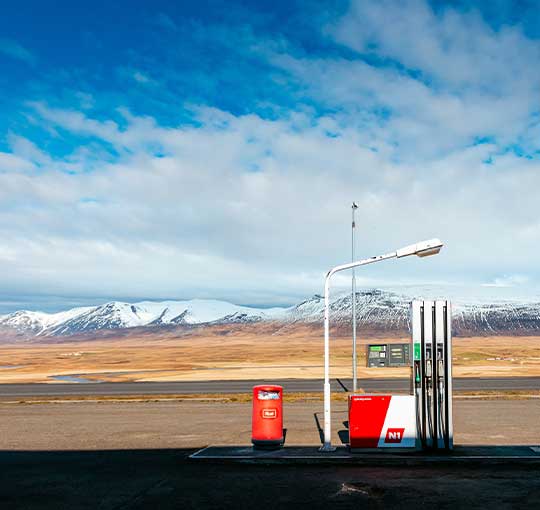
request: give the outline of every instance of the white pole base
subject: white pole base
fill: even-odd
[[[318,451],[324,453],[328,453],[336,451],[336,447],[333,446],[329,443],[325,443],[320,447]]]

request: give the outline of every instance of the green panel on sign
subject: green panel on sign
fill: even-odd
[[[370,346],[370,351],[380,351],[382,350],[382,346]]]
[[[416,360],[420,360],[421,356],[421,352],[420,345],[419,343],[415,343],[414,346],[414,359]]]

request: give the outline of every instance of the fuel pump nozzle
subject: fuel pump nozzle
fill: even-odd
[[[439,422],[439,433],[441,437],[446,437],[446,430],[444,416],[444,400],[445,390],[444,365],[443,360],[439,358],[438,361],[438,396]]]
[[[414,363],[414,382],[415,388],[419,388],[421,385],[420,365],[420,360],[415,360]]]
[[[432,363],[431,359],[427,359],[429,360],[426,360],[426,377],[427,381],[431,384],[432,372]]]
[[[425,362],[425,378],[426,382],[427,410],[428,427],[429,429],[430,437],[433,441],[434,436],[433,423],[432,409],[433,397],[433,372],[432,359],[428,358]],[[428,352],[429,356],[431,356],[431,352]]]

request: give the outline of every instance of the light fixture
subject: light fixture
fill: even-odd
[[[400,258],[412,255],[416,255],[420,257],[424,257],[433,255],[438,254],[443,246],[443,243],[439,239],[436,238],[424,241],[414,244],[407,246],[396,251],[397,258]]]

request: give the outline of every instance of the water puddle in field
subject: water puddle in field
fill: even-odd
[[[151,369],[146,370],[131,370],[119,371],[101,372],[98,374],[109,377],[112,376],[130,375],[134,375],[150,373],[157,372],[161,373],[162,372],[174,372],[174,370]]]
[[[218,370],[227,370],[250,369],[254,369],[261,368],[258,366],[231,366],[229,367],[192,367],[192,370],[203,370],[207,371]],[[264,369],[278,369],[282,368],[289,369],[298,368],[296,369],[317,368],[321,368],[325,365],[318,365],[264,365]]]
[[[64,382],[75,383],[85,384],[92,383],[100,383],[106,381],[98,380],[92,380],[82,377],[77,374],[72,375],[62,375],[50,376],[49,378],[60,381]]]
[[[53,375],[48,378],[64,382],[85,384],[90,383],[95,383],[112,382],[105,379],[89,379],[84,376],[88,374],[66,374],[68,375]],[[132,375],[145,374],[155,372],[161,373],[164,372],[174,372],[174,370],[151,369],[147,370],[134,370],[103,372],[89,374],[94,376],[111,377],[127,375]]]

